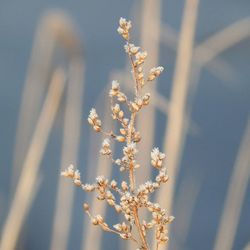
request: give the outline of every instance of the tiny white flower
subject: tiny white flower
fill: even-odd
[[[119,90],[120,86],[119,82],[117,80],[113,80],[112,83],[112,89],[115,90]]]
[[[149,81],[152,81],[162,73],[164,69],[162,66],[157,66],[159,67],[155,67],[150,70],[148,78]]]
[[[89,118],[93,120],[96,120],[94,119],[98,118],[98,116],[96,110],[97,109],[92,108],[90,111]]]
[[[154,167],[158,168],[158,169],[162,167],[163,159],[165,158],[165,154],[160,152],[158,148],[154,148],[151,153],[151,163]]]
[[[129,158],[133,158],[133,157],[138,151],[136,147],[136,143],[133,142],[129,144],[123,148],[123,151],[124,155],[128,157]]]
[[[74,178],[76,179],[80,179],[80,171],[78,170],[76,170],[74,174]]]

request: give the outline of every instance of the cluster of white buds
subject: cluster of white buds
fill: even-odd
[[[132,111],[135,112],[137,112],[142,108],[143,104],[143,100],[140,98],[135,98],[135,101],[130,103]]]
[[[137,143],[140,142],[141,138],[140,132],[139,131],[135,131],[133,132],[132,133],[132,137],[133,141]]]
[[[123,148],[123,152],[126,157],[130,159],[133,159],[135,155],[138,151],[136,147],[136,143],[132,142],[133,143],[130,143],[126,146]]]
[[[155,219],[153,220],[157,221],[155,223],[157,224],[156,231],[156,239],[159,245],[164,244],[169,241],[168,235],[167,237],[168,231],[166,225],[170,223],[172,223],[175,218],[174,216],[169,216],[169,217],[164,214],[163,216],[162,213],[155,213]]]
[[[89,206],[86,202],[83,206],[83,208],[90,218],[93,225],[98,225],[105,231],[114,233],[124,240],[132,240],[138,245],[137,249],[150,250],[147,240],[147,234],[150,229],[155,229],[155,238],[157,242],[157,250],[159,245],[168,242],[167,229],[167,225],[174,220],[174,216],[168,216],[166,209],[161,208],[159,204],[150,201],[150,196],[165,183],[169,180],[166,168],[162,166],[165,154],[160,152],[158,148],[154,148],[151,153],[151,164],[158,172],[154,181],[149,180],[142,184],[136,185],[136,169],[141,166],[137,161],[136,156],[138,152],[137,145],[141,140],[140,132],[136,130],[136,118],[139,112],[143,107],[148,105],[150,100],[150,93],[141,94],[141,90],[147,81],[152,81],[162,73],[164,67],[156,67],[151,69],[147,79],[144,78],[143,69],[143,64],[147,56],[147,52],[130,42],[130,36],[131,22],[121,17],[119,24],[118,31],[126,41],[125,50],[129,57],[131,64],[132,72],[135,84],[135,94],[132,100],[128,100],[127,96],[121,91],[119,81],[112,81],[112,86],[109,92],[111,100],[111,116],[119,125],[117,132],[105,132],[101,126],[101,122],[95,109],[91,109],[90,113],[88,117],[88,121],[95,131],[104,133],[105,137],[100,150],[100,154],[107,156],[113,164],[118,166],[121,172],[125,171],[128,175],[118,184],[116,180],[109,180],[103,176],[98,176],[93,184],[86,184],[81,182],[80,176],[80,172],[71,165],[61,173],[63,176],[71,178],[75,185],[81,187],[84,191],[91,192],[96,191],[98,200],[107,202],[109,206],[124,217],[124,221],[110,227],[101,215],[91,215]],[[122,156],[114,160],[111,148],[111,139],[124,143],[122,149]],[[144,209],[152,215],[149,221],[143,220],[139,217],[140,209]],[[126,113],[130,113],[130,118],[125,118]]]
[[[111,89],[109,93],[110,97],[117,97],[117,100],[120,102],[125,102],[127,99],[126,95],[120,91],[120,85],[118,81],[114,80],[113,82],[112,80],[112,85]]]
[[[96,215],[92,220],[92,224],[94,225],[98,225],[103,223],[104,221],[102,216],[100,215]]]
[[[87,192],[91,192],[95,190],[96,186],[92,184],[82,184],[82,189]]]
[[[90,111],[88,118],[88,121],[89,123],[93,128],[96,132],[100,132],[101,130],[101,120],[100,120],[96,111],[93,107]]]
[[[153,166],[159,169],[162,167],[162,164],[165,157],[165,154],[160,152],[158,148],[154,148],[151,153],[151,162],[152,166]]]
[[[142,227],[143,235],[146,236],[147,230],[152,229],[155,225],[155,223],[153,221],[147,222],[144,220],[142,222]]]
[[[133,66],[132,72],[134,73],[136,77],[136,81],[139,86],[142,87],[143,87],[145,83],[143,71],[143,68],[140,66],[144,63],[147,56],[147,52],[145,50],[144,52],[140,51],[140,47],[136,46],[133,44],[128,42],[124,47],[125,48],[125,52],[128,53],[132,62]]]
[[[68,168],[61,172],[61,176],[72,178],[74,178],[75,172],[74,167],[71,163]]]
[[[126,53],[130,54],[135,55],[139,52],[140,49],[141,48],[134,45],[135,44],[127,43],[124,47]]]
[[[68,177],[68,178],[72,178],[75,185],[80,186],[81,186],[80,174],[79,170],[74,170],[74,167],[71,163],[67,169],[61,172],[61,176]]]
[[[128,183],[126,181],[122,181],[121,186],[123,191],[128,191],[129,189]]]
[[[145,82],[143,71],[143,68],[140,66],[144,63],[147,56],[147,52],[145,51],[141,51],[141,49],[139,46],[135,46],[134,44],[127,42],[127,43],[124,47],[126,53],[128,53],[133,67],[132,68],[132,72],[135,76],[137,85],[137,89],[144,86]]]
[[[130,226],[129,226],[124,222],[120,223],[122,224],[119,223],[112,226],[118,231],[121,232],[125,232],[126,233],[130,232]]]
[[[100,151],[101,154],[104,155],[109,155],[107,156],[111,155],[112,151],[111,152],[110,141],[107,137],[106,140],[105,138],[102,144],[102,147]]]
[[[166,168],[161,168],[160,172],[159,173],[156,177],[156,179],[155,179],[158,184],[165,183],[168,181],[169,177],[167,174],[167,172]]]
[[[112,110],[112,115],[113,119],[118,119],[122,120],[124,116],[124,113],[121,109],[119,104],[114,104],[116,105],[111,108]]]
[[[129,30],[130,30],[132,26],[131,21],[128,21],[124,18],[120,18],[119,22],[119,26],[117,30],[119,34],[123,36],[124,39],[128,40],[129,38]]]
[[[134,112],[138,112],[143,106],[147,106],[149,103],[150,95],[151,94],[147,93],[142,97],[140,97],[134,98],[136,99],[132,102],[130,102],[131,111]]]
[[[155,67],[150,70],[148,78],[148,81],[152,81],[156,78],[159,77],[162,72],[163,72],[164,68],[161,66],[157,66],[159,67]]]
[[[146,58],[147,58],[147,54],[148,55],[146,51],[142,51],[144,52],[139,52],[135,55],[136,59],[135,62],[136,66],[138,66],[144,63]]]
[[[132,195],[130,192],[126,192],[121,196],[120,203],[121,207],[124,214],[125,219],[130,223],[132,224],[134,222],[133,211],[133,207],[136,207],[137,205],[137,197]]]
[[[120,236],[121,238],[126,240],[131,238],[132,234],[131,236],[131,227],[124,222],[123,222],[120,224],[121,223],[117,224],[113,225],[113,226],[117,231],[121,233]]]
[[[143,106],[144,104],[145,106],[149,104],[150,97],[150,93],[146,93],[142,98],[143,102]]]

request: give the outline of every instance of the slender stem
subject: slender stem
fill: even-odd
[[[135,85],[135,91],[136,97],[138,96],[139,92],[139,85],[136,73],[136,65],[134,63],[133,58],[130,52],[128,53],[130,61],[132,67],[132,71],[134,79]],[[127,44],[131,43],[130,42],[130,37],[128,37]]]
[[[131,55],[132,54],[129,54],[129,58],[132,66],[132,72],[134,77],[135,85],[135,92],[136,96],[138,96],[139,90],[139,84],[137,78],[136,71],[136,67],[133,61],[133,59]]]
[[[159,250],[159,242],[157,242],[156,249],[157,250]]]
[[[133,193],[135,189],[135,181],[134,170],[134,166],[132,162],[132,160],[129,165],[129,174],[130,184],[131,192]],[[129,128],[128,134],[128,138],[127,140],[128,144],[131,143],[132,135],[132,130],[134,126],[134,123],[136,114],[134,111],[131,115],[130,123]]]
[[[138,210],[135,206],[133,211],[134,213],[134,215],[135,223],[139,232],[140,237],[143,245],[144,249],[149,250],[149,248],[145,237],[141,228],[141,225],[139,220],[138,211]]]
[[[156,250],[159,250],[159,245],[160,247],[159,241],[157,240],[156,245]],[[157,239],[157,233],[157,229],[156,227],[155,234],[155,239]]]
[[[139,233],[143,248],[146,250],[149,250],[149,248],[145,237],[143,233],[139,218],[138,213],[138,209],[139,208],[135,207],[133,209],[134,221],[135,219],[135,224]],[[133,76],[135,84],[135,96],[138,97],[139,93],[139,85],[136,72],[136,67],[135,65],[131,54],[129,54],[129,58],[131,63]],[[130,189],[132,193],[134,193],[135,187],[135,181],[134,168],[134,164],[131,162],[130,161],[129,169]],[[132,133],[134,126],[136,116],[136,112],[132,112],[129,127],[127,141],[127,143],[131,143],[132,137]]]
[[[134,167],[132,163],[130,165],[130,169],[129,174],[130,182],[131,192],[134,193],[135,187],[135,180],[134,171]]]

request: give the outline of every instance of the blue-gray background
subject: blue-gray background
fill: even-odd
[[[116,34],[117,22],[120,16],[130,16],[132,6],[136,0],[93,0],[89,1],[83,0],[60,1],[0,0],[0,7],[0,179],[0,229],[3,224],[10,204],[11,178],[11,171],[17,121],[21,96],[36,27],[39,19],[46,10],[59,8],[69,14],[76,24],[85,49],[86,63],[86,86],[83,117],[85,118],[89,108],[95,104],[95,93],[101,91],[108,80],[109,72],[114,69],[121,69],[126,64],[120,37]],[[200,131],[197,135],[188,137],[181,166],[182,170],[179,182],[185,175],[194,173],[203,177],[201,189],[194,209],[194,213],[185,248],[195,250],[205,250],[212,249],[230,177],[249,112],[250,102],[250,66],[249,62],[250,52],[250,39],[246,39],[235,46],[225,51],[221,56],[231,64],[236,70],[238,77],[230,86],[216,78],[206,70],[202,71],[201,81],[193,105],[192,118],[199,127]],[[55,183],[57,179],[58,169],[54,168],[51,164],[56,162],[58,151],[51,142],[48,147],[42,165],[43,182],[36,198],[24,229],[19,248],[29,250],[34,249],[41,250],[49,248],[52,224],[53,210],[55,203]],[[197,43],[204,40],[212,34],[238,20],[250,15],[250,1],[242,0],[201,0],[199,11],[196,38]],[[250,188],[248,184],[248,190],[245,199],[234,245],[234,249],[242,249],[250,240]],[[184,1],[164,0],[162,8],[162,20],[169,23],[175,30],[179,32]],[[82,235],[82,215],[81,207],[82,197],[80,193],[75,205],[73,224],[69,245],[69,249],[79,249]],[[162,81],[169,84],[158,87],[167,96],[170,88],[175,60],[175,53],[165,46],[161,46],[160,64],[168,67],[168,71]],[[88,149],[87,144],[82,141],[80,161],[83,169]],[[113,248],[105,242],[104,249],[118,249],[117,241],[109,235],[108,237],[114,241]],[[88,138],[89,131],[83,123],[82,130],[82,138]],[[159,134],[155,141],[161,141]],[[56,137],[61,135],[54,133]]]

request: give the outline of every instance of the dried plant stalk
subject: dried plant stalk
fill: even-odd
[[[83,85],[84,68],[84,64],[81,59],[82,58],[72,58],[69,64],[68,79],[68,88],[66,92],[66,98],[63,131],[62,151],[61,158],[61,168],[70,162],[77,162],[77,157],[79,149],[80,126],[81,122],[80,116],[83,98],[83,91],[84,83]],[[56,200],[54,215],[53,227],[51,240],[50,249],[58,249],[63,250],[67,249],[67,245],[72,217],[72,212],[74,196],[74,190],[72,186],[65,186],[61,177],[58,182]],[[66,218],[65,218],[61,208],[69,214]],[[68,198],[66,202],[64,198],[66,194]]]
[[[157,198],[163,200],[165,205],[167,203],[167,208],[171,210],[172,206],[175,182],[178,173],[178,169],[183,143],[186,128],[185,119],[187,96],[189,86],[188,82],[191,66],[192,54],[194,39],[198,6],[199,0],[186,0],[181,30],[180,39],[177,55],[176,66],[170,102],[170,107],[168,115],[168,125],[164,141],[165,148],[168,152],[168,162],[169,170],[173,176],[168,186],[169,196],[165,195],[167,189],[161,189]]]
[[[214,250],[220,250],[233,249],[233,245],[237,230],[237,225],[238,227],[242,206],[243,208],[244,197],[245,197],[250,177],[250,167],[249,169],[250,161],[249,151],[250,143],[250,117],[249,117],[239,150],[233,170],[232,175],[230,180],[223,211],[221,219],[216,237],[215,243]]]
[[[16,245],[21,229],[32,203],[32,197],[34,197],[34,187],[36,189],[39,172],[39,166],[50,134],[53,123],[61,101],[65,84],[65,74],[60,68],[54,72],[45,102],[42,108],[32,140],[26,156],[16,190],[11,206],[10,211],[6,219],[0,243],[0,249],[9,250],[15,249]]]
[[[135,126],[137,114],[150,103],[150,93],[143,93],[143,87],[156,79],[164,71],[162,66],[152,68],[145,77],[143,70],[143,65],[148,53],[130,42],[130,30],[132,26],[131,21],[121,18],[119,22],[118,33],[125,39],[126,43],[124,47],[125,51],[128,55],[131,65],[134,82],[134,98],[131,100],[122,92],[118,81],[113,81],[109,94],[111,101],[111,113],[112,117],[120,126],[118,134],[111,130],[107,132],[103,130],[102,123],[95,109],[91,109],[88,120],[94,131],[103,133],[107,138],[103,141],[100,154],[109,158],[115,166],[119,167],[120,171],[126,175],[120,185],[114,180],[110,181],[103,176],[98,176],[95,183],[91,184],[82,183],[80,173],[72,164],[60,174],[64,176],[72,179],[74,184],[79,187],[88,192],[97,191],[97,200],[105,201],[119,214],[124,215],[124,221],[110,227],[101,215],[92,215],[89,204],[85,203],[83,207],[85,211],[91,219],[93,225],[99,225],[104,231],[116,234],[125,240],[131,240],[138,244],[138,249],[150,250],[147,234],[150,229],[155,229],[156,250],[158,250],[160,246],[168,241],[167,231],[166,226],[173,221],[174,217],[168,215],[166,209],[161,208],[158,203],[152,203],[149,199],[149,195],[161,187],[162,184],[168,182],[168,176],[163,165],[165,154],[161,153],[158,148],[154,148],[151,153],[151,165],[159,172],[154,181],[148,181],[138,186],[136,184],[136,170],[141,165],[136,161],[136,156],[138,152],[137,145],[140,141],[141,137]],[[110,141],[111,139],[123,144],[122,156],[116,160],[111,148]],[[149,221],[141,219],[139,215],[142,210],[146,210],[151,213],[151,217]],[[130,113],[130,118],[125,117],[127,113]]]

